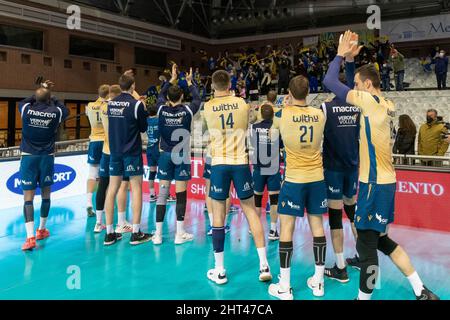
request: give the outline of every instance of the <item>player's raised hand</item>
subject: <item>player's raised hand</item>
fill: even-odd
[[[190,86],[191,83],[192,85],[193,75],[193,71],[192,66],[189,71],[190,72],[186,74],[186,80]]]
[[[54,87],[55,84],[50,80],[48,80],[44,81],[41,85],[43,87],[50,90]]]
[[[346,60],[349,62],[354,61],[354,57],[358,55],[363,47],[363,45],[358,46],[359,40],[359,35],[356,33],[352,33],[351,37],[350,38],[351,43],[355,46],[352,47],[352,51],[345,56]]]
[[[349,30],[348,30],[342,35],[341,36],[339,42],[338,51],[338,55],[343,57],[347,56],[353,52],[357,47],[357,42],[355,45],[354,38],[354,33],[353,33]]]
[[[172,66],[171,74],[171,78],[170,82],[172,83],[177,81],[178,77],[178,66],[174,63]]]

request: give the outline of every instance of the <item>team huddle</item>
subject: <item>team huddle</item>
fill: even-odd
[[[176,199],[176,227],[175,244],[179,245],[193,240],[194,236],[184,229],[188,183],[191,178],[190,141],[193,118],[200,110],[204,130],[209,136],[204,172],[207,187],[206,204],[210,223],[215,265],[206,274],[207,278],[219,286],[228,282],[224,256],[225,234],[230,230],[226,223],[230,205],[230,190],[233,185],[250,229],[259,259],[258,280],[264,282],[272,281],[272,273],[266,253],[266,237],[261,219],[262,200],[265,188],[269,194],[270,212],[270,228],[268,240],[279,240],[280,282],[269,284],[269,295],[284,300],[294,299],[290,274],[296,218],[306,214],[313,239],[314,274],[306,281],[313,295],[319,297],[325,294],[324,277],[344,283],[349,281],[347,265],[361,270],[357,300],[370,300],[375,287],[379,270],[378,250],[387,255],[407,278],[418,300],[435,300],[440,299],[424,285],[405,251],[388,236],[388,225],[394,221],[394,206],[396,187],[395,169],[392,163],[392,135],[395,105],[381,95],[379,74],[373,65],[366,65],[356,70],[353,59],[359,52],[357,35],[348,30],[341,38],[337,56],[330,65],[324,83],[335,95],[334,99],[326,102],[319,108],[309,107],[306,101],[309,91],[308,78],[296,76],[289,82],[289,92],[280,108],[275,107],[273,95],[256,112],[241,98],[236,97],[230,92],[231,80],[228,72],[219,70],[212,75],[213,96],[203,106],[191,70],[186,77],[192,101],[185,102],[184,92],[176,84],[178,80],[177,66],[173,65],[170,80],[163,85],[156,104],[147,107],[136,92],[134,76],[128,71],[120,77],[118,85],[100,87],[98,100],[89,104],[86,110],[92,129],[88,154],[89,171],[87,212],[89,216],[97,216],[94,232],[99,233],[106,229],[104,245],[109,246],[122,239],[122,233],[131,233],[130,244],[137,245],[151,241],[157,246],[163,243],[163,225],[167,203],[170,199],[170,185],[175,179]],[[24,193],[24,212],[27,234],[23,250],[32,250],[36,245],[36,240],[47,238],[50,234],[45,225],[50,208],[50,187],[52,183],[56,130],[69,114],[67,108],[51,96],[51,82],[45,82],[32,98],[24,100],[19,106],[23,123],[21,182]],[[147,160],[149,169],[150,201],[156,201],[156,232],[143,234],[141,227],[143,166],[141,134],[145,131],[148,137]],[[344,259],[342,209],[350,220],[358,254],[351,258]],[[322,216],[328,212],[331,237],[336,260],[334,267],[325,268],[327,243]],[[35,234],[33,201],[37,185],[41,188],[42,201],[40,225]],[[132,222],[125,221],[128,190],[131,189]],[[346,85],[339,80],[339,70],[345,62]],[[114,229],[114,210],[117,199],[118,223]],[[94,213],[92,199],[97,180],[98,184]],[[154,185],[155,178],[159,180],[159,190],[156,196]],[[283,175],[279,169],[283,161],[285,165]]]

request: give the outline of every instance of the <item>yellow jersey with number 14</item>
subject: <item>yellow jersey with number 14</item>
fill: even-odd
[[[213,98],[205,103],[203,112],[205,121],[207,125],[211,143],[210,142],[212,165],[237,165],[248,164],[248,154],[247,150],[246,139],[248,128],[248,122],[250,107],[242,98],[231,96]]]
[[[289,182],[298,183],[310,183],[324,180],[322,157],[322,144],[325,121],[325,114],[319,109],[308,106],[299,106],[287,105],[275,114],[273,127],[279,129],[284,145],[286,153],[286,164],[285,180]]]
[[[351,90],[347,98],[348,102],[360,108],[361,112],[360,147],[360,181],[364,183],[389,184],[396,182],[396,176],[392,158],[392,153],[394,125],[395,109],[393,102],[382,97],[374,96],[367,92],[361,91]]]
[[[91,142],[98,141],[104,141],[105,134],[101,118],[101,109],[103,105],[107,104],[106,100],[99,98],[94,102],[89,103],[86,108],[86,114],[89,120],[91,128],[91,133],[89,138]]]

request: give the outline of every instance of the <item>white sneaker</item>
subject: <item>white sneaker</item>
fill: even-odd
[[[218,270],[214,269],[210,269],[209,271],[208,269],[207,275],[208,279],[214,282],[219,285],[227,283],[226,269],[220,272]]]
[[[190,234],[186,232],[182,233],[184,234],[176,234],[175,239],[175,244],[182,244],[189,241],[192,241],[194,238],[193,234]]]
[[[132,226],[129,222],[125,221],[126,222],[122,225],[117,225],[115,231],[117,233],[121,233],[121,234],[125,233],[129,233],[132,232]]]
[[[272,279],[272,277],[269,266],[264,266],[266,267],[261,268],[259,272],[259,281],[264,282],[271,281]]]
[[[286,290],[282,288],[280,283],[276,283],[278,284],[270,284],[268,291],[270,295],[271,295],[281,300],[293,300],[293,293],[292,288],[290,288],[287,290]]]
[[[154,245],[161,245],[163,241],[162,240],[162,235],[155,233],[153,236],[152,240]]]
[[[106,226],[100,223],[96,223],[94,229],[94,233],[101,233],[105,228],[106,230]]]
[[[324,282],[317,282],[314,276],[308,278],[307,283],[308,287],[312,290],[314,296],[319,297],[320,297],[324,296]]]

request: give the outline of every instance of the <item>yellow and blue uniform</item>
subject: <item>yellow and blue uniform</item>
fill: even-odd
[[[107,105],[107,100],[99,98],[94,102],[89,103],[86,108],[86,114],[88,118],[91,128],[90,141],[88,151],[88,164],[100,164],[101,160],[103,145],[105,138],[105,133],[102,121],[101,115],[103,106]]]
[[[393,134],[395,111],[395,106],[391,101],[379,96],[374,96],[367,92],[352,90],[349,94],[347,100],[348,101],[361,109],[360,154],[360,182],[357,209],[355,217],[355,224],[358,229],[364,230],[368,229],[378,231],[384,233],[388,224],[394,221],[395,194],[396,188],[396,174],[392,159]]]
[[[278,206],[278,213],[303,217],[305,208],[309,214],[322,214],[327,212],[327,199],[326,186],[324,180],[322,157],[322,144],[325,121],[325,114],[319,109],[307,106],[302,106],[288,105],[274,115],[274,128],[279,128],[286,154],[286,169],[284,182],[281,188]]]
[[[248,104],[241,98],[230,96],[216,97],[205,103],[204,108],[204,117],[209,131],[211,152],[211,173],[210,178],[211,182],[210,197],[216,200],[223,200],[228,199],[230,186],[232,181],[239,199],[244,200],[253,196],[253,183],[249,165],[248,152],[246,142],[246,137],[249,124],[248,120],[250,108]]]
[[[108,112],[108,104],[106,103],[102,105],[100,115],[104,131],[105,137],[103,144],[102,154],[100,162],[99,175],[101,177],[109,177],[109,166],[110,156],[109,139],[109,135],[108,137],[109,131],[108,132],[109,127]]]

